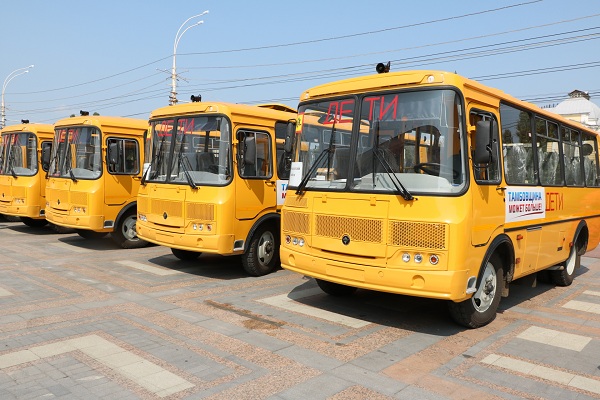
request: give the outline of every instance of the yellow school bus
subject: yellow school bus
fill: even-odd
[[[99,238],[111,233],[112,238],[124,248],[144,247],[147,243],[136,235],[137,193],[142,175],[144,135],[148,128],[148,122],[144,120],[106,116],[90,116],[86,111],[80,116],[60,120],[55,123],[55,132],[52,150],[42,156],[49,166],[46,190],[46,219],[58,226],[75,229],[78,234],[85,238]]]
[[[149,162],[145,169],[143,182],[138,194],[138,235],[146,241],[169,247],[175,256],[183,260],[193,260],[202,253],[226,255],[242,255],[243,268],[250,274],[256,276],[267,274],[279,266],[280,209],[283,202],[289,169],[290,154],[286,155],[283,149],[288,126],[293,126],[296,115],[295,111],[284,105],[270,105],[254,106],[215,102],[201,102],[193,95],[191,103],[175,105],[154,110],[151,114],[146,157]]]
[[[509,282],[540,271],[558,285],[569,286],[577,272],[582,254],[598,245],[600,234],[600,207],[597,132],[457,74],[437,71],[408,71],[377,74],[330,83],[307,90],[301,96],[294,139],[296,146],[282,218],[281,267],[313,277],[322,290],[333,295],[349,295],[358,288],[447,300],[451,316],[460,324],[474,329],[494,320],[501,296],[507,296]]]
[[[45,217],[45,188],[46,182],[45,177],[47,166],[43,166],[41,162],[42,150],[51,148],[54,131],[52,124],[36,124],[23,120],[22,123],[6,127],[0,131],[1,135],[0,146],[0,214],[17,217],[25,224],[31,227],[40,227],[47,224]]]

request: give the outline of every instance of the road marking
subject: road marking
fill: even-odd
[[[518,338],[530,341],[549,345],[575,351],[582,351],[583,349],[592,339],[589,337],[582,336],[534,326],[531,326],[517,336]]]
[[[1,288],[0,289],[0,297],[5,297],[12,296],[13,294],[13,293],[5,289]]]
[[[550,368],[538,365],[528,362],[494,354],[490,354],[481,361],[482,363],[495,366],[497,367],[554,382],[571,387],[588,391],[596,394],[600,394],[600,381],[582,376]]]
[[[571,300],[564,304],[562,307],[580,311],[588,312],[598,314],[600,314],[600,304],[593,303],[574,300]]]
[[[599,291],[595,291],[587,290],[582,293],[585,294],[595,296],[600,296],[600,292]]]
[[[194,384],[131,352],[97,335],[91,335],[83,337],[75,338],[45,345],[36,346],[28,349],[6,354],[0,356],[0,369],[6,368],[78,350],[98,361],[119,374],[161,397],[165,397],[194,386]]]
[[[339,314],[303,304],[296,301],[297,300],[319,294],[323,294],[322,290],[318,288],[313,288],[305,290],[261,299],[259,301],[276,307],[315,317],[332,322],[341,324],[353,328],[363,328],[371,323],[355,318],[344,316]]]
[[[150,265],[128,260],[121,261],[115,261],[119,264],[132,268],[145,272],[151,273],[155,275],[164,276],[170,275],[181,274],[182,272],[178,270],[169,269],[156,267]]]

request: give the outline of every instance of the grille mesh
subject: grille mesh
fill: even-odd
[[[214,221],[214,204],[198,203],[187,203],[187,219],[195,219],[209,221]]]
[[[334,238],[340,238],[346,234],[353,240],[376,243],[382,243],[382,239],[383,235],[382,230],[383,224],[381,220],[358,218],[353,218],[316,214],[316,235]]]
[[[410,247],[428,249],[435,249],[442,250],[446,249],[447,228],[447,224],[414,222],[410,222],[390,221],[390,244],[393,245]]]
[[[161,215],[165,212],[172,217],[182,217],[182,211],[183,207],[181,202],[168,201],[168,200],[153,199],[152,202],[151,212],[155,214]]]
[[[286,211],[284,211],[282,215],[282,222],[284,231],[294,232],[309,235],[309,215],[305,213]]]
[[[71,204],[77,205],[81,205],[86,206],[87,204],[87,193],[81,192],[71,192],[70,194],[70,198]]]

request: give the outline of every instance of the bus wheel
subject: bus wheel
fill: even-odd
[[[315,279],[319,287],[326,293],[330,295],[339,297],[352,295],[357,289],[356,287],[353,287],[326,281],[319,279]]]
[[[171,248],[172,254],[179,259],[183,261],[191,261],[196,259],[203,253],[193,251],[177,249],[175,248]]]
[[[453,319],[459,324],[469,328],[477,328],[488,324],[494,320],[504,287],[503,270],[501,261],[497,255],[493,255],[486,264],[483,272],[478,283],[477,290],[470,299],[457,303],[453,302],[449,302],[449,310]]]
[[[29,227],[35,228],[39,228],[43,227],[48,224],[47,220],[43,219],[35,219],[27,217],[21,217],[21,221],[26,225]]]
[[[127,249],[144,247],[148,245],[146,241],[141,239],[137,236],[136,227],[137,216],[135,210],[130,210],[121,217],[117,225],[111,235],[114,241],[123,248]]]
[[[242,263],[245,271],[252,276],[262,276],[273,272],[280,262],[279,255],[279,234],[275,224],[267,224],[259,228],[253,236],[247,251],[242,257]]]
[[[97,239],[103,238],[109,233],[105,232],[98,232],[90,230],[87,230],[79,229],[76,231],[79,236],[83,238],[92,240]]]
[[[560,270],[553,270],[549,271],[553,282],[559,286],[569,286],[573,282],[575,275],[575,271],[579,266],[581,257],[578,253],[577,248],[575,243],[571,248],[568,259],[562,264],[563,268]]]

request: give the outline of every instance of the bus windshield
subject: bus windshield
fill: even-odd
[[[101,176],[101,134],[98,128],[87,126],[76,126],[72,127],[56,128],[48,174],[50,177],[63,177],[73,179],[95,179]]]
[[[12,133],[3,134],[0,149],[0,174],[4,175],[23,176],[31,176],[36,174],[38,168],[37,157],[37,140],[35,134],[28,132],[16,132]]]
[[[429,194],[449,194],[462,192],[466,183],[466,154],[460,97],[454,91],[445,89],[417,91],[365,94],[357,98],[351,97],[300,105],[298,113],[302,123],[297,136],[297,161],[302,163],[302,188],[397,193],[409,199],[410,193]]]
[[[155,182],[165,182],[182,184],[188,184],[193,187],[200,185],[221,185],[227,183],[231,177],[231,158],[230,153],[231,133],[229,121],[225,118],[220,116],[195,116],[155,120],[150,122],[151,141],[146,159],[151,161],[145,170],[145,180]]]

